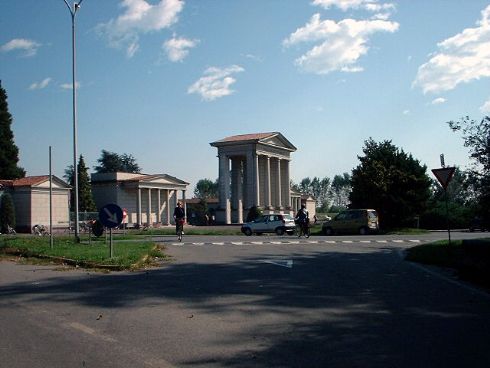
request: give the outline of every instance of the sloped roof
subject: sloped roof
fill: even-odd
[[[11,180],[0,180],[0,184],[6,187],[29,187],[36,186],[50,180],[49,179],[49,175],[43,175],[39,176],[28,176],[23,178]],[[53,175],[53,180],[61,183],[67,187],[71,187],[67,183],[57,177]]]
[[[296,151],[296,147],[290,142],[279,132],[268,132],[264,133],[258,133],[246,134],[230,136],[214,142],[210,143],[210,145],[216,147],[228,145],[248,143],[259,143],[267,145],[278,146],[277,141],[281,142],[280,143],[280,147],[292,151]],[[275,143],[273,139],[277,140]]]
[[[141,181],[148,182],[153,181],[159,179],[164,179],[175,183],[189,185],[189,183],[182,180],[178,178],[171,176],[167,174],[142,174],[139,176],[123,180],[124,181],[137,182]]]

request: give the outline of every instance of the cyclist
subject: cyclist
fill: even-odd
[[[306,236],[304,237],[309,237],[309,214],[307,210],[306,211],[306,206],[303,204],[297,214],[296,213],[295,221],[299,228],[298,237],[300,237],[302,233]]]
[[[184,236],[183,227],[185,220],[185,212],[180,201],[179,203],[178,201],[177,206],[174,210],[174,212],[173,216],[175,220],[176,228],[176,233],[179,239],[179,242],[182,238],[182,234]]]

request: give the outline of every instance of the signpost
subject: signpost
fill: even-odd
[[[113,256],[112,229],[112,228],[116,227],[120,225],[123,219],[123,211],[118,205],[114,204],[107,204],[100,209],[99,214],[99,219],[102,224],[110,230],[110,258],[114,257]]]
[[[445,167],[444,159],[444,155],[442,153],[440,157],[441,163],[442,168],[436,169],[431,169],[434,175],[442,186],[444,190],[445,198],[446,214],[446,218],[448,234],[449,245],[451,245],[451,238],[448,208],[447,188],[455,172],[455,167]]]

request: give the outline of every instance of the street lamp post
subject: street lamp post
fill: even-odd
[[[64,1],[70,12],[72,21],[72,79],[73,101],[73,163],[74,187],[75,221],[75,237],[78,243],[79,239],[79,218],[78,214],[79,210],[79,204],[78,181],[77,152],[77,125],[76,102],[76,59],[75,36],[75,16],[83,1],[74,2],[72,7],[68,4],[67,0]]]

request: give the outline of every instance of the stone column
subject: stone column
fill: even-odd
[[[157,206],[156,217],[156,221],[157,223],[161,223],[161,190],[159,189],[157,189]]]
[[[265,185],[265,192],[264,205],[266,209],[270,209],[272,208],[271,197],[271,173],[270,160],[270,156],[266,156],[266,164]]]
[[[141,204],[141,188],[138,188],[137,191],[137,222],[138,226],[140,226],[142,225],[142,221]]]
[[[231,200],[234,211],[232,211],[232,222],[239,223],[243,223],[243,204],[242,171],[242,157],[235,157],[231,159],[232,169],[232,174],[231,179],[232,185]]]
[[[285,177],[286,185],[285,184],[286,192],[286,198],[285,205],[287,209],[290,209],[291,207],[291,199],[290,180],[290,162],[288,159],[286,162],[286,173]]]
[[[151,216],[151,188],[148,188],[148,199],[147,216],[147,226],[151,226],[152,225]]]
[[[246,195],[247,201],[246,205],[248,209],[255,205],[259,205],[256,202],[257,197],[256,193],[255,178],[255,158],[253,152],[249,151],[246,158],[246,179],[245,177],[246,185]]]
[[[282,191],[281,172],[281,159],[278,158],[277,161],[277,187],[278,205],[280,211],[283,207],[282,198]]]
[[[229,195],[230,191],[230,181],[229,162],[229,158],[225,153],[220,153],[219,156],[219,208],[217,214],[220,218],[216,219],[220,222],[223,222],[227,224],[231,224],[230,197]]]
[[[254,169],[255,189],[255,201],[258,208],[260,205],[260,184],[259,165],[259,155],[256,153],[254,153]]]
[[[186,191],[184,190],[182,190],[182,200],[184,211],[185,216],[187,219],[187,212],[186,195]]]
[[[166,209],[167,214],[166,225],[170,225],[170,214],[171,216],[170,209],[170,197],[169,193],[170,191],[168,188],[166,191]]]

